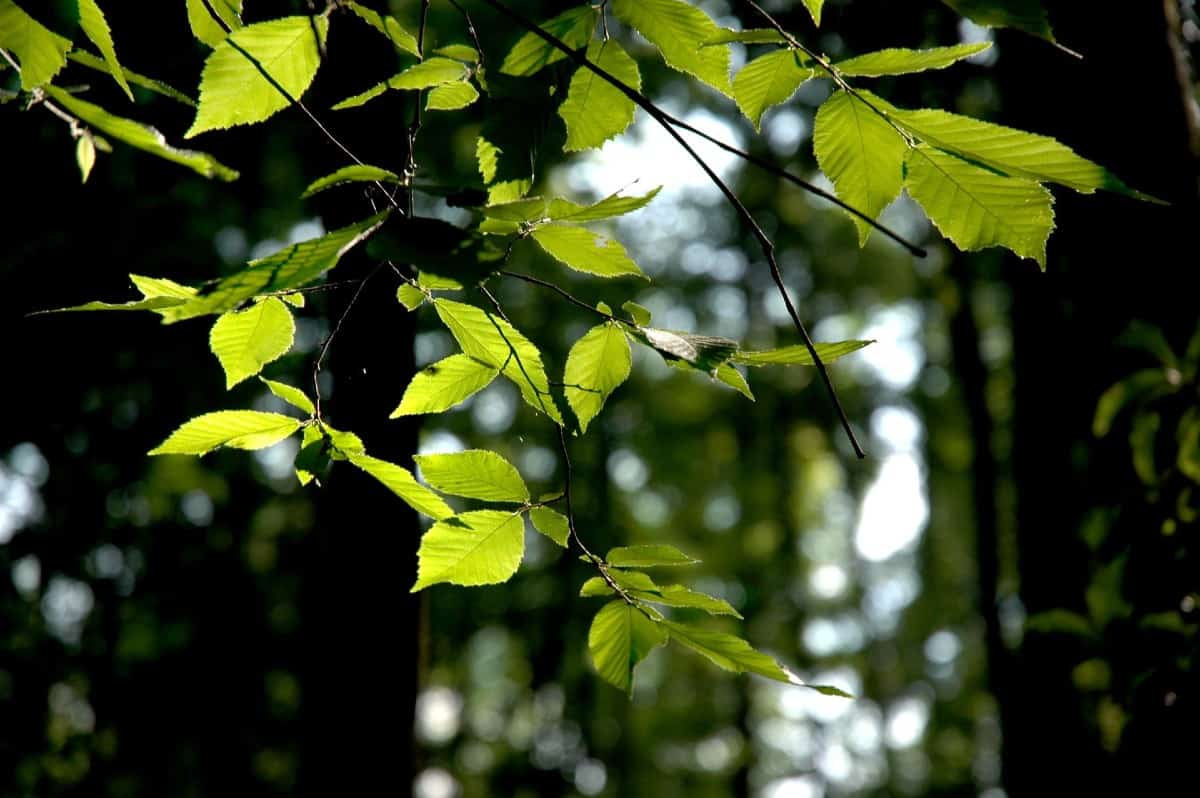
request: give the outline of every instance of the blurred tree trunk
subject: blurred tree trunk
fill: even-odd
[[[1007,123],[1052,135],[1108,167],[1134,187],[1172,200],[1173,208],[1162,208],[1110,195],[1081,198],[1058,188],[1058,229],[1050,244],[1048,273],[1040,274],[1027,263],[1010,263],[1014,296],[1014,359],[1016,374],[1014,452],[1021,598],[1028,616],[1057,607],[1084,613],[1090,554],[1082,534],[1090,509],[1112,504],[1129,456],[1122,450],[1096,447],[1089,427],[1102,388],[1117,378],[1113,342],[1133,318],[1148,320],[1176,337],[1196,323],[1195,293],[1175,254],[1188,251],[1197,209],[1197,163],[1171,39],[1174,34],[1168,6],[1158,1],[1105,10],[1064,2],[1046,2],[1060,40],[1085,56],[1079,61],[1026,36],[1001,33],[998,70]],[[1004,721],[1004,783],[1010,796],[1045,795],[1067,787],[1071,794],[1111,795],[1122,773],[1147,773],[1150,762],[1123,761],[1105,752],[1094,700],[1076,690],[1071,671],[1083,657],[1079,645],[1060,636],[1027,635],[1016,655]],[[1154,769],[1168,766],[1165,750]]]

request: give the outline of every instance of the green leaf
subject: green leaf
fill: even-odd
[[[0,47],[12,53],[20,65],[21,88],[27,91],[48,82],[65,66],[66,54],[71,46],[70,41],[40,24],[11,0],[0,0]]]
[[[700,562],[685,554],[673,546],[662,544],[643,544],[610,549],[605,558],[606,562],[614,567],[627,568],[688,565]]]
[[[315,414],[315,408],[312,402],[302,390],[293,386],[259,376],[260,381],[267,386],[273,395],[296,408],[311,416]]]
[[[534,507],[529,513],[531,522],[536,530],[553,541],[562,548],[567,548],[570,531],[568,519],[560,513],[547,507]]]
[[[480,60],[478,51],[473,47],[460,43],[453,43],[439,47],[434,50],[435,54],[441,55],[470,64],[476,64]]]
[[[946,5],[980,25],[988,27],[1012,27],[1051,42],[1055,41],[1046,13],[1039,0],[942,0]]]
[[[851,77],[876,77],[916,73],[943,68],[991,48],[990,41],[924,49],[890,48],[857,56],[833,65],[844,75]]]
[[[223,313],[213,325],[209,339],[210,349],[219,361],[226,375],[226,388],[230,389],[242,381],[258,374],[265,365],[279,358],[290,349],[294,341],[295,323],[291,313],[281,300],[271,297],[242,310]]]
[[[341,168],[312,182],[302,194],[300,198],[307,198],[327,189],[336,186],[356,182],[389,182],[396,183],[400,182],[399,176],[389,170],[369,165],[356,164]]]
[[[566,98],[557,111],[566,126],[567,138],[563,147],[564,151],[577,151],[599,147],[608,140],[624,132],[633,121],[636,108],[634,102],[617,88],[585,66],[580,66],[572,76]],[[624,51],[615,39],[604,41],[592,41],[587,50],[587,59],[632,88],[641,90],[641,79],[636,62]]]
[[[718,667],[737,673],[750,672],[778,681],[800,685],[804,684],[796,675],[779,664],[774,658],[753,649],[747,641],[730,634],[670,621],[664,621],[672,639],[706,658]]]
[[[401,284],[397,290],[397,299],[406,309],[410,311],[414,310],[426,301],[427,295],[421,288],[406,282]]]
[[[1002,245],[1022,257],[1033,258],[1044,270],[1046,242],[1054,225],[1051,194],[1038,183],[997,174],[946,152],[922,144],[910,150],[906,165],[907,170],[906,187],[910,195],[923,209],[937,228],[961,249],[970,251]]]
[[[120,71],[123,80],[130,84],[139,86],[192,107],[196,106],[195,100],[185,94],[162,82],[122,67]],[[95,70],[112,75],[113,71],[109,64],[104,60],[84,50],[75,49],[67,53],[67,58],[72,61]]]
[[[1113,423],[1121,411],[1132,404],[1142,402],[1170,392],[1174,389],[1167,380],[1167,373],[1161,368],[1153,368],[1138,371],[1112,385],[1102,393],[1097,403],[1092,425],[1093,435],[1098,438],[1106,436],[1111,429]]]
[[[123,70],[117,58],[111,32],[106,19],[96,0],[77,0],[81,27],[86,36],[97,46],[109,68],[109,72],[131,101],[135,98],[124,76]]]
[[[652,315],[650,311],[644,307],[632,301],[627,301],[622,304],[622,308],[639,327],[647,327],[652,321]]]
[[[372,27],[389,39],[397,49],[418,57],[421,55],[416,37],[402,26],[396,19],[390,16],[381,14],[356,2],[344,3],[358,16]]]
[[[415,510],[438,521],[453,516],[454,512],[441,497],[428,488],[418,482],[410,471],[398,465],[361,453],[346,453],[347,461],[376,479]]]
[[[832,181],[840,198],[872,218],[877,218],[881,211],[899,195],[903,181],[904,162],[908,144],[892,125],[863,102],[849,93],[841,91],[829,98],[817,111],[814,126],[814,151],[819,164]],[[871,226],[856,216],[850,215],[858,230],[859,244],[863,246],[872,230]]]
[[[692,590],[682,585],[665,585],[657,588],[655,592],[636,590],[630,591],[633,598],[675,608],[697,609],[712,615],[724,615],[742,618],[741,614],[725,600]]]
[[[722,337],[698,335],[651,328],[640,328],[638,333],[646,343],[656,350],[668,361],[682,361],[702,371],[711,372],[737,353],[738,346],[736,341]]]
[[[613,601],[603,607],[595,617],[589,631],[588,645],[596,670],[602,678],[627,693],[632,693],[633,670],[653,649],[666,643],[668,636],[659,623],[650,619],[643,611],[623,601]]]
[[[328,19],[324,17],[292,16],[250,25],[236,30],[217,46],[207,59],[201,76],[199,104],[196,117],[184,138],[191,138],[203,132],[264,121],[290,105],[291,101],[275,84],[282,88],[293,100],[299,100],[311,84],[321,62],[321,51],[328,28]],[[260,69],[271,75],[274,84],[265,77]]]
[[[601,220],[624,215],[643,208],[657,196],[662,187],[656,187],[643,195],[622,195],[616,192],[591,205],[582,206],[564,199],[554,199],[549,203],[547,215],[553,220],[577,223]]]
[[[499,373],[498,368],[464,354],[456,354],[421,369],[414,377],[405,391],[400,403],[389,418],[440,412],[450,409],[490,384]]]
[[[531,76],[546,66],[566,58],[565,54],[535,34],[530,32],[523,35],[509,52],[500,67],[500,73],[513,76]],[[539,27],[560,40],[570,48],[576,50],[585,47],[591,39],[598,16],[597,9],[589,5],[583,5],[568,10],[551,19],[541,23]]]
[[[529,499],[529,491],[515,466],[494,452],[483,450],[469,450],[461,452],[444,454],[419,455],[413,456],[426,482],[435,489],[444,493],[487,501],[526,503]]]
[[[227,35],[226,31],[212,16],[203,0],[186,0],[187,17],[194,36],[200,41],[210,47],[216,47],[224,41]],[[243,4],[242,0],[208,0],[212,7],[225,22],[230,29],[236,30],[242,27],[241,13]]]
[[[221,279],[207,293],[199,294],[183,304],[163,312],[164,321],[168,323],[234,309],[247,300],[257,295],[294,289],[313,281],[335,266],[343,255],[379,228],[391,212],[386,210],[360,222],[332,232],[320,237],[291,245],[271,255],[249,262],[246,269]]]
[[[443,84],[435,87],[429,92],[426,102],[426,110],[457,110],[469,106],[479,98],[479,92],[471,83],[464,81]]]
[[[632,362],[629,342],[620,327],[612,322],[606,322],[591,329],[572,346],[567,359],[564,378],[566,399],[579,422],[581,432],[586,432],[588,425],[597,416],[610,394],[628,378]]]
[[[732,86],[733,96],[740,110],[752,123],[757,131],[760,127],[761,117],[767,108],[786,102],[801,85],[815,75],[814,70],[806,65],[798,51],[785,48],[768,53],[749,62],[735,77]]]
[[[129,274],[130,279],[146,299],[165,298],[188,300],[196,295],[197,290],[190,286],[183,285],[166,278],[156,278],[133,274]]]
[[[1025,622],[1025,630],[1029,632],[1050,633],[1062,633],[1085,638],[1093,638],[1095,633],[1090,620],[1081,614],[1067,609],[1055,608],[1030,615]]]
[[[744,30],[732,30],[722,29],[717,33],[707,38],[701,43],[702,47],[731,43],[760,44],[787,44],[787,39],[775,29],[767,28],[753,28]]]
[[[76,160],[81,173],[81,182],[85,184],[89,176],[94,165],[96,157],[96,148],[94,138],[89,134],[84,133],[77,138],[76,149]]]
[[[718,366],[713,373],[714,378],[737,391],[752,401],[755,401],[753,394],[744,375],[728,362]]]
[[[624,570],[609,566],[607,573],[621,588],[627,591],[639,590],[646,591],[657,591],[658,587],[653,581],[649,575],[639,571]],[[586,556],[584,561],[591,562]]]
[[[613,590],[603,578],[599,576],[595,576],[587,579],[581,588],[579,593],[580,597],[595,597],[606,596],[614,594]]]
[[[513,101],[501,102],[494,101],[496,110],[485,121],[476,146],[476,157],[479,171],[488,189],[488,204],[507,202],[524,196],[532,188],[534,164],[539,144],[532,136],[534,126],[505,124],[508,118],[525,118],[529,114],[537,114],[540,119],[543,108]]]
[[[673,69],[693,76],[728,96],[732,96],[729,79],[730,53],[728,46],[701,47],[702,43],[720,34],[721,30],[703,11],[682,0],[613,0],[611,7],[618,19],[636,30],[659,49],[666,63]]]
[[[1152,412],[1142,412],[1134,417],[1129,436],[1133,468],[1140,480],[1146,485],[1152,485],[1157,481],[1158,473],[1156,462],[1156,441],[1161,422],[1160,415]]]
[[[433,57],[414,65],[361,93],[348,98],[332,106],[333,110],[341,110],[360,106],[390,90],[421,90],[445,84],[463,81],[467,75],[467,69],[461,62],[441,57]]]
[[[547,253],[571,269],[585,273],[608,278],[632,275],[648,279],[637,265],[629,256],[619,241],[582,227],[563,224],[548,224],[536,228],[530,235]]]
[[[497,368],[518,386],[525,401],[536,410],[544,413],[561,426],[563,420],[551,394],[540,351],[507,321],[473,306],[437,297],[434,302],[437,313],[466,355]]]
[[[821,18],[822,9],[824,0],[803,0],[803,3],[810,13],[815,25],[819,27]]]
[[[133,120],[113,115],[104,109],[77,97],[55,86],[47,85],[42,89],[67,111],[92,127],[115,139],[164,159],[187,167],[207,178],[216,178],[227,181],[235,180],[239,173],[223,165],[212,156],[202,152],[175,148],[167,144],[164,136],[156,129]]]
[[[160,445],[147,454],[153,455],[172,454],[202,455],[222,446],[250,450],[262,449],[279,442],[300,428],[301,422],[294,418],[275,413],[245,410],[237,411],[220,411],[203,414],[186,422],[177,429]]]
[[[807,346],[800,344],[771,350],[751,351],[739,351],[731,358],[733,362],[750,366],[781,365],[815,365]],[[873,340],[850,340],[841,342],[815,343],[814,347],[823,363],[828,363],[837,360],[874,342]]]
[[[524,524],[520,512],[482,510],[463,513],[437,522],[422,537],[418,555],[418,577],[411,592],[439,583],[473,586],[501,583],[508,580],[516,571],[524,554]]]

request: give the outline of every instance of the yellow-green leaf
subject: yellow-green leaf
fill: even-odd
[[[836,68],[845,76],[858,77],[876,77],[914,73],[944,68],[991,48],[990,41],[924,49],[890,48],[853,57],[835,64]]]
[[[753,60],[737,73],[732,85],[733,96],[744,115],[759,129],[763,113],[770,107],[786,102],[803,83],[814,76],[814,70],[805,64],[799,52],[785,48],[768,53]]]
[[[621,243],[602,234],[580,227],[562,224],[546,224],[535,229],[530,235],[548,254],[574,270],[607,278],[631,275],[648,279],[637,265],[628,255]]]
[[[273,395],[296,408],[310,415],[315,414],[315,408],[312,402],[304,392],[298,388],[284,383],[260,377],[260,381],[267,386]]]
[[[436,86],[429,91],[426,102],[426,110],[458,110],[474,103],[479,97],[479,92],[472,84],[464,80]]]
[[[602,408],[609,395],[628,378],[632,363],[629,343],[623,331],[615,323],[606,322],[591,329],[572,346],[567,359],[564,378],[566,399],[578,419],[581,432],[586,432],[588,426]]]
[[[418,577],[411,592],[439,583],[473,586],[501,583],[508,580],[516,571],[524,554],[524,524],[520,512],[480,510],[460,514],[440,521],[432,526],[422,538],[418,553]]]
[[[390,182],[395,183],[400,181],[399,176],[392,171],[378,167],[362,164],[354,164],[339,169],[312,182],[302,194],[300,198],[307,198],[327,189],[336,186],[354,182]]]
[[[498,368],[464,354],[456,354],[421,369],[414,377],[406,389],[399,405],[390,417],[395,418],[403,416],[442,412],[455,406],[490,384],[499,373]],[[417,291],[423,300],[425,294]]]
[[[406,29],[393,17],[381,14],[356,2],[350,2],[345,4],[358,16],[372,27],[389,39],[397,49],[415,56],[421,56],[416,37]]]
[[[341,101],[333,106],[333,110],[341,110],[360,106],[390,90],[421,90],[444,84],[463,81],[467,74],[467,67],[459,61],[441,57],[433,57],[412,66],[363,92]]]
[[[548,507],[534,507],[530,512],[530,520],[537,531],[553,541],[562,548],[566,548],[568,544],[568,539],[570,532],[568,519],[560,513]]]
[[[162,444],[150,451],[149,455],[176,454],[201,455],[223,446],[233,448],[252,450],[268,447],[284,439],[300,428],[301,422],[294,418],[274,413],[245,410],[207,413],[187,421],[171,434]]]
[[[290,349],[294,341],[295,323],[291,313],[281,300],[272,297],[256,303],[243,310],[227,312],[219,317],[212,328],[209,339],[210,348],[219,361],[226,375],[226,388],[230,389],[244,380],[259,373],[265,365],[279,358]]]
[[[528,489],[516,468],[502,457],[494,452],[483,450],[469,450],[456,453],[420,455],[414,457],[425,481],[436,490],[453,495],[488,501],[523,503],[529,500]]]
[[[530,32],[523,35],[508,53],[500,67],[500,73],[515,76],[526,76],[533,75],[544,67],[566,58],[565,54],[534,33]],[[580,5],[540,24],[541,28],[574,50],[585,46],[592,37],[597,19],[597,9],[589,5]]]
[[[595,617],[589,631],[588,644],[595,668],[602,678],[627,693],[632,693],[633,669],[657,647],[664,645],[669,637],[658,621],[650,619],[644,611],[623,601],[613,601],[603,607]]]
[[[344,452],[347,461],[376,479],[415,510],[436,520],[440,520],[451,516],[455,513],[440,496],[418,482],[410,471],[398,465],[368,455],[361,451]]]
[[[730,51],[727,45],[702,47],[703,43],[721,34],[721,30],[703,11],[682,0],[613,0],[611,6],[614,13],[620,20],[636,30],[659,49],[666,63],[672,68],[695,77],[726,95],[732,96],[729,79]]]
[[[567,134],[564,150],[575,151],[599,147],[608,140],[624,132],[634,120],[635,103],[618,89],[587,67],[581,66],[576,70],[571,79],[565,100],[557,111],[566,126]],[[622,49],[615,39],[604,41],[594,41],[588,46],[587,59],[636,90],[641,88],[641,79],[636,62]]]
[[[194,36],[200,41],[210,47],[216,47],[227,37],[227,31],[212,16],[206,5],[205,0],[186,0],[186,6],[188,21]],[[235,30],[242,27],[241,15],[243,0],[207,0],[229,28]]]
[[[65,66],[66,54],[71,45],[70,41],[45,27],[39,23],[11,0],[0,0],[0,47],[12,53],[20,65],[21,87],[27,91],[50,81]]]
[[[97,46],[109,68],[109,72],[131,101],[134,97],[117,58],[111,32],[106,19],[96,0],[77,0],[81,27],[87,37]]]

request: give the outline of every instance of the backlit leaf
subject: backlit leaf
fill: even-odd
[[[360,106],[390,90],[421,90],[444,84],[463,81],[467,74],[467,69],[461,62],[441,57],[433,57],[414,65],[361,93],[350,97],[334,105],[333,110],[341,110]]]
[[[500,455],[486,450],[468,450],[456,453],[420,455],[414,457],[424,479],[430,486],[444,493],[487,501],[525,503],[529,498],[529,492],[517,469]]]
[[[733,96],[743,114],[759,129],[762,115],[768,108],[786,102],[804,82],[813,77],[815,73],[806,63],[799,52],[785,48],[765,54],[748,63],[735,77],[732,86]]]
[[[234,411],[220,411],[203,414],[184,423],[161,444],[149,452],[150,455],[177,454],[202,455],[222,446],[251,450],[266,448],[284,439],[300,428],[301,422],[294,418],[275,413],[246,410]]]
[[[440,496],[418,482],[410,471],[398,465],[373,457],[362,452],[346,454],[347,461],[376,479],[415,510],[436,520],[444,519],[454,515],[453,511]]]
[[[65,66],[66,54],[71,45],[70,41],[45,27],[10,0],[0,0],[0,47],[14,55],[20,66],[21,88],[27,91],[48,82]]]
[[[613,0],[611,7],[618,19],[636,30],[659,49],[666,63],[672,68],[701,80],[724,94],[732,96],[729,79],[730,53],[728,45],[701,47],[702,43],[720,34],[721,30],[703,11],[682,0]]]
[[[611,322],[606,322],[591,329],[572,346],[567,359],[564,378],[566,399],[578,419],[581,432],[585,432],[592,419],[600,412],[609,395],[628,378],[632,362],[629,342],[619,326]]]
[[[260,381],[268,387],[272,394],[287,403],[311,416],[315,413],[315,408],[312,402],[302,390],[293,386],[280,382],[261,377]]]
[[[490,384],[499,373],[498,368],[464,354],[456,354],[423,368],[415,375],[406,389],[399,405],[390,417],[395,418],[403,416],[442,412],[455,406]]]
[[[389,170],[369,165],[354,164],[339,169],[312,182],[302,194],[300,198],[306,198],[332,187],[354,182],[390,182],[395,183],[400,181],[399,176]]]
[[[357,2],[345,3],[356,15],[390,40],[397,49],[415,56],[420,56],[417,38],[400,24],[396,19],[390,16],[381,14]]]
[[[526,76],[533,75],[544,67],[565,58],[565,54],[535,34],[530,32],[523,35],[509,52],[500,67],[500,73],[515,76]],[[560,40],[571,49],[578,49],[587,45],[592,36],[597,19],[597,10],[590,5],[581,5],[564,12],[553,18],[541,23],[539,27]]]
[[[422,537],[418,555],[418,577],[411,592],[439,583],[473,586],[501,583],[508,580],[517,571],[524,552],[524,523],[519,512],[482,510],[463,513],[437,522]]]
[[[132,71],[125,68],[119,68],[123,80],[130,84],[139,86],[192,107],[196,107],[196,101],[182,92],[160,81]],[[112,67],[103,59],[83,50],[76,49],[69,52],[66,57],[72,61],[107,74],[114,74]]]
[[[557,111],[567,129],[567,138],[563,148],[567,151],[576,151],[599,147],[608,140],[624,132],[634,120],[635,103],[619,90],[587,67],[580,66],[571,78],[566,98]],[[615,39],[595,41],[588,46],[587,59],[634,89],[641,89],[641,79],[636,62],[624,51]]]
[[[426,110],[457,110],[469,106],[479,98],[479,92],[471,83],[464,81],[459,81],[436,86],[429,91],[426,102]]]
[[[699,561],[685,554],[674,546],[663,544],[643,544],[612,548],[605,557],[606,562],[615,567],[626,568],[690,565]]]
[[[109,68],[109,72],[131,101],[133,95],[116,55],[111,32],[106,19],[96,0],[77,0],[81,27],[85,34],[98,48]]]
[[[227,31],[212,16],[204,0],[186,0],[186,8],[188,21],[194,36],[200,41],[210,47],[216,47],[227,37]],[[226,24],[228,28],[235,30],[242,27],[241,15],[243,0],[209,0],[209,4]]]
[[[225,373],[227,390],[260,372],[265,365],[279,358],[290,349],[294,341],[295,323],[291,313],[280,299],[271,297],[240,311],[232,311],[221,315],[214,324],[209,337],[210,349],[219,361]]]
[[[991,42],[973,43],[923,49],[891,48],[864,54],[834,64],[844,76],[861,77],[875,77],[915,73],[943,68],[991,48]]]
[[[534,507],[530,512],[530,519],[535,529],[542,534],[552,540],[561,547],[566,548],[568,544],[569,531],[569,523],[567,518],[560,513],[548,507]]]
[[[645,278],[644,273],[629,256],[620,242],[585,228],[563,224],[548,224],[536,228],[530,236],[550,255],[570,268],[585,273],[608,278],[632,275]]]
[[[731,358],[734,362],[750,366],[781,365],[814,365],[811,354],[806,346],[799,344],[776,349],[756,351],[739,351]],[[823,363],[829,363],[871,344],[874,340],[850,340],[841,342],[815,343],[814,347]]]
[[[653,649],[666,643],[668,637],[659,622],[650,619],[644,611],[623,601],[613,601],[603,607],[595,617],[589,631],[588,645],[596,670],[602,678],[627,693],[632,693],[633,670]]]

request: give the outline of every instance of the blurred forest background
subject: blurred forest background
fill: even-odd
[[[755,370],[756,402],[645,356],[587,436],[572,443],[580,515],[591,547],[664,540],[702,558],[691,584],[728,599],[747,617],[741,633],[815,681],[837,684],[858,696],[851,701],[718,671],[683,650],[660,650],[640,669],[632,702],[590,673],[585,634],[599,603],[575,597],[588,568],[531,533],[525,563],[509,585],[409,594],[420,527],[413,513],[379,486],[335,470],[322,489],[300,489],[287,443],[253,454],[147,458],[144,453],[187,417],[222,407],[275,407],[253,380],[227,396],[202,323],[165,327],[144,315],[23,317],[32,310],[129,295],[127,272],[200,282],[276,247],[366,215],[354,191],[312,203],[297,199],[306,183],[343,163],[296,111],[256,127],[203,136],[198,144],[243,172],[237,184],[214,183],[119,145],[81,187],[67,127],[49,115],[0,106],[4,153],[0,300],[6,345],[0,457],[0,796],[167,796],[415,794],[423,798],[498,796],[954,796],[1119,795],[1131,784],[1152,795],[1197,795],[1199,577],[1195,485],[1176,465],[1176,425],[1196,414],[1196,374],[1181,359],[1198,319],[1195,283],[1200,141],[1187,50],[1200,42],[1194,3],[1153,0],[1119,7],[1046,1],[1056,33],[1082,60],[1028,35],[976,28],[936,1],[828,0],[820,33],[799,3],[769,3],[788,28],[831,56],[995,37],[984,58],[936,74],[883,80],[871,88],[898,105],[942,107],[1054,136],[1172,207],[1059,191],[1047,273],[998,250],[962,256],[948,248],[906,200],[889,209],[884,221],[929,244],[930,256],[919,261],[877,235],[860,251],[850,221],[827,204],[712,150],[704,150],[775,237],[787,281],[819,340],[871,337],[878,342],[832,367],[870,458],[854,459],[810,370]],[[576,198],[665,184],[662,196],[615,229],[654,281],[634,289],[557,275],[588,300],[634,298],[654,312],[657,326],[735,337],[759,348],[795,342],[758,250],[705,179],[640,112],[634,129],[598,153],[542,166],[549,184]],[[331,423],[360,432],[373,452],[403,464],[413,452],[486,445],[510,457],[537,489],[557,489],[563,476],[555,444],[504,383],[424,427],[386,419],[413,368],[448,354],[451,343],[422,310],[408,315],[383,283],[353,312],[331,350],[327,402]],[[809,134],[827,81],[810,82],[755,135],[730,102],[688,84],[639,50],[645,90],[675,114],[806,175],[816,175]],[[125,65],[192,91],[203,59],[177,3],[105,4]],[[590,318],[530,285],[498,284],[504,305],[557,369]],[[471,110],[427,117],[417,145],[422,172],[444,183],[477,184]],[[310,107],[327,109],[355,74],[388,74],[387,46],[335,27]],[[377,109],[321,115],[370,162],[397,163],[411,96],[389,96],[396,124],[379,126]],[[1179,388],[1097,439],[1091,423],[1103,390],[1142,368]],[[305,385],[317,348],[350,296],[337,290],[311,295],[293,352],[267,375]],[[498,63],[518,34],[480,4],[468,4],[490,59]],[[177,142],[189,110],[146,94],[139,110]],[[435,1],[430,24],[447,41],[467,41],[455,8]],[[741,2],[702,3],[724,26],[756,24]],[[249,0],[247,21],[303,11],[303,2]],[[74,1],[29,9],[69,33]],[[542,20],[567,4],[525,2],[520,10]],[[342,280],[371,265],[360,251],[333,276]],[[515,265],[536,274],[550,266],[524,251]],[[393,3],[398,18],[415,22],[417,2]]]

